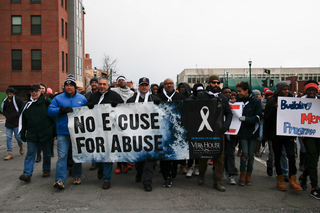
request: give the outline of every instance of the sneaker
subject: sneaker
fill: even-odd
[[[145,186],[144,187],[145,191],[152,191],[152,189],[151,184],[147,183],[143,185]]]
[[[43,172],[42,177],[44,177],[45,178],[50,176],[50,172]]]
[[[78,185],[81,184],[81,179],[79,178],[74,178],[73,183],[74,185]]]
[[[221,183],[214,183],[214,186],[213,187],[219,191],[223,192],[227,190],[226,189]]]
[[[213,165],[213,160],[212,160],[207,164],[212,165]]]
[[[118,166],[116,170],[115,171],[116,175],[117,174],[121,173],[121,167]]]
[[[198,185],[203,185],[204,183],[204,174],[199,174],[198,179],[197,178]]]
[[[312,188],[310,195],[311,196],[317,199],[320,199],[320,191],[319,187],[315,187],[317,188]]]
[[[193,173],[193,168],[191,167],[187,170],[186,177],[187,178],[191,178]]]
[[[300,185],[303,190],[308,190],[307,183],[307,178],[304,178],[302,174],[299,176],[299,181]]]
[[[32,180],[31,179],[28,175],[22,175],[24,174],[20,175],[19,179],[27,183],[28,183]]]
[[[167,188],[171,188],[172,184],[172,179],[169,177],[166,178],[168,179],[164,182],[163,186]]]
[[[236,185],[236,182],[233,175],[231,175],[230,177],[229,175],[228,182],[231,186],[232,185]]]
[[[267,167],[267,175],[271,177],[273,174],[273,168],[271,167]]]
[[[60,180],[54,183],[54,188],[63,189],[65,188],[64,183]]]
[[[226,172],[223,172],[222,179],[223,181],[227,179],[225,173]]]
[[[123,171],[124,173],[128,172],[129,168],[128,169],[128,164],[127,163],[123,163]]]
[[[180,169],[180,173],[182,174],[186,174],[187,172],[187,170],[185,166],[181,166]]]
[[[199,175],[199,168],[197,164],[194,168],[194,175],[197,176]]]

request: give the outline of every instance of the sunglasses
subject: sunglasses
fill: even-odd
[[[209,83],[216,84],[220,84],[219,80],[218,82],[212,81]]]

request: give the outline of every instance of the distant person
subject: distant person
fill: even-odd
[[[58,159],[56,165],[56,172],[55,179],[54,188],[63,189],[65,188],[65,183],[67,176],[67,160],[69,147],[71,150],[71,143],[70,134],[68,128],[68,118],[67,113],[73,112],[73,107],[80,107],[86,105],[87,101],[85,97],[76,91],[76,81],[73,74],[69,74],[67,78],[64,83],[64,87],[65,91],[54,98],[51,103],[48,110],[48,114],[52,117],[56,117],[57,141]],[[81,184],[82,164],[80,163],[73,163],[72,174],[74,178],[73,183],[75,185]]]
[[[24,105],[21,116],[22,120],[21,132],[21,139],[25,142],[27,142],[27,146],[28,148],[26,157],[24,163],[24,170],[22,175],[20,175],[19,179],[25,182],[30,182],[33,173],[33,169],[37,152],[38,144],[41,144],[42,149],[43,153],[42,177],[49,177],[51,169],[51,145],[53,137],[53,127],[54,121],[48,114],[48,106],[50,105],[51,99],[45,97],[41,90],[39,85],[32,85],[30,89],[30,100]]]
[[[158,85],[156,84],[151,84],[151,88],[152,94],[157,95],[158,93]]]
[[[12,138],[13,132],[18,144],[20,149],[19,151],[22,156],[24,153],[23,141],[21,140],[20,135],[18,131],[20,110],[21,110],[24,103],[23,99],[19,97],[14,94],[14,88],[12,87],[8,87],[6,91],[7,96],[2,102],[1,107],[3,114],[6,118],[5,126],[6,128],[6,133],[7,155],[4,159],[5,160],[9,160],[14,158],[12,150]]]

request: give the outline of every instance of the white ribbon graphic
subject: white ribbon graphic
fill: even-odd
[[[202,131],[205,126],[209,131],[213,132],[213,131],[208,121],[209,115],[209,108],[207,106],[203,106],[200,111],[201,119],[202,117],[202,122],[198,130],[198,132]],[[208,110],[207,111],[207,112],[205,115],[204,109]]]

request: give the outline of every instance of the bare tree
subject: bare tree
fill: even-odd
[[[102,70],[108,73],[108,76],[106,77],[110,78],[110,72],[112,69],[112,75],[113,77],[117,76],[118,72],[118,70],[116,66],[117,64],[117,57],[116,59],[112,59],[111,56],[108,55],[104,53],[104,55],[102,59],[102,61],[103,65]]]

